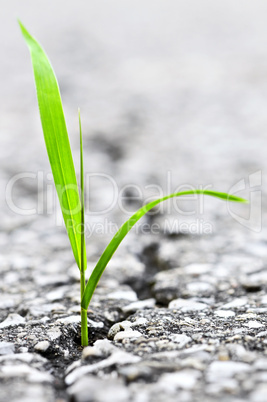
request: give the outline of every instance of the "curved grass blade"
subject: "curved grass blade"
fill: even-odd
[[[22,34],[28,46],[30,51],[33,68],[38,101],[42,126],[48,155],[59,200],[65,224],[77,265],[81,270],[81,237],[79,232],[81,224],[81,207],[75,171],[70,146],[63,110],[60,93],[56,77],[52,67],[44,51],[40,45],[28,32],[19,20],[19,22]],[[86,256],[84,247],[84,265],[86,268]]]
[[[83,297],[82,302],[82,308],[87,309],[95,289],[100,278],[108,263],[121,242],[127,234],[136,223],[141,218],[150,210],[158,204],[171,198],[177,197],[185,195],[196,194],[202,194],[211,196],[219,198],[228,201],[247,203],[247,200],[242,198],[224,193],[208,190],[197,190],[193,191],[186,191],[178,193],[171,194],[164,197],[151,202],[142,207],[128,220],[124,223],[115,235],[101,256],[92,273],[87,283]]]

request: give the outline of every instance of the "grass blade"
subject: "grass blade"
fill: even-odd
[[[87,283],[83,297],[82,302],[82,308],[87,309],[95,289],[100,278],[108,263],[121,242],[134,225],[136,224],[138,220],[144,216],[147,212],[160,203],[174,197],[193,194],[202,194],[211,196],[219,198],[224,200],[244,203],[248,203],[245,199],[224,193],[208,190],[197,190],[193,191],[186,191],[178,193],[171,194],[164,197],[151,202],[142,207],[128,220],[124,223],[115,235],[101,256],[92,273]]]
[[[85,245],[85,231],[84,212],[84,174],[83,153],[83,148],[82,133],[81,120],[80,113],[80,109],[78,109],[79,123],[80,143],[80,193],[81,213],[81,255],[82,255],[86,254]],[[86,268],[85,266],[84,268],[84,260],[82,260],[81,263],[81,271],[84,272]]]
[[[81,255],[84,255],[85,246],[85,242],[84,209],[84,176],[83,155],[83,151],[82,132],[80,110],[78,110],[79,120],[80,144],[80,187],[81,191],[80,195],[81,209]],[[87,311],[81,307],[81,346],[88,346],[88,332],[87,315]],[[85,288],[85,274],[84,263],[83,258],[81,262],[80,277],[80,284],[81,302],[82,300]]]
[[[65,224],[77,265],[81,270],[81,237],[79,232],[81,223],[81,207],[75,171],[70,146],[64,115],[58,83],[52,67],[44,51],[40,45],[28,32],[23,25],[19,22],[22,33],[30,51],[33,68],[38,101],[42,126],[48,155],[59,200]],[[86,269],[86,257],[84,248],[84,266]]]

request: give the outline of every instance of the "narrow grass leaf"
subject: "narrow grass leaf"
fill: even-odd
[[[55,74],[46,54],[40,45],[28,32],[21,22],[19,22],[21,31],[30,51],[33,68],[38,101],[42,126],[48,155],[59,200],[65,224],[72,248],[78,266],[81,270],[81,236],[79,232],[81,225],[81,207],[77,182],[70,145],[64,115],[59,88]],[[86,268],[86,256],[84,251],[84,265]]]
[[[194,191],[186,191],[178,193],[174,193],[166,196],[162,198],[158,199],[147,204],[141,208],[128,220],[124,223],[115,235],[101,256],[92,273],[87,283],[81,304],[84,309],[87,309],[95,289],[100,278],[108,263],[121,242],[131,229],[137,222],[141,218],[149,211],[157,205],[162,202],[168,200],[168,199],[185,195],[196,194],[202,194],[211,196],[219,198],[228,201],[247,203],[247,200],[239,197],[220,192],[209,190],[196,190]]]
[[[81,213],[81,223],[80,227],[81,239],[81,255],[86,255],[85,234],[85,228],[84,207],[84,174],[83,153],[83,148],[82,133],[81,120],[80,113],[80,109],[78,109],[79,123],[80,143],[80,188],[81,194],[80,192]],[[84,272],[86,268],[86,266],[84,266],[84,258],[81,262],[81,271]]]

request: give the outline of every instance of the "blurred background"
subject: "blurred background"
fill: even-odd
[[[239,182],[241,190],[238,195],[250,198],[249,175],[259,172],[254,184],[263,195],[263,206],[257,201],[258,215],[248,229],[230,216],[227,205],[217,200],[205,200],[205,220],[213,222],[213,230],[219,230],[222,224],[229,230],[239,231],[245,237],[264,244],[266,232],[260,228],[259,219],[265,222],[264,188],[266,163],[267,97],[267,2],[263,1],[163,0],[132,0],[51,1],[15,0],[8,2],[1,0],[0,23],[0,46],[1,52],[0,75],[0,153],[1,159],[0,182],[1,199],[0,204],[0,243],[5,254],[15,249],[25,252],[25,246],[30,243],[38,248],[44,232],[47,251],[68,243],[63,228],[61,233],[54,225],[56,212],[48,213],[54,203],[51,176],[40,124],[29,53],[23,40],[16,19],[20,19],[27,28],[43,45],[54,67],[59,83],[76,166],[79,162],[79,151],[77,107],[81,108],[85,150],[85,172],[92,175],[87,196],[88,221],[97,222],[108,216],[112,222],[122,222],[125,214],[117,203],[109,209],[114,199],[114,188],[109,177],[113,178],[120,193],[125,199],[126,211],[133,211],[148,198],[175,190],[180,186],[207,187],[227,192]],[[18,213],[10,208],[10,200],[22,211],[44,204],[44,210],[39,210],[39,215]],[[233,206],[234,213],[248,221],[251,210],[246,206]],[[22,172],[30,173],[20,179],[6,191],[7,185],[14,176]],[[182,201],[181,208],[185,211],[196,211],[198,205]],[[176,214],[172,207],[169,212],[170,218]],[[124,191],[124,185],[134,185]]]

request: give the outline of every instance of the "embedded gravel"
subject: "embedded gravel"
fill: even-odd
[[[69,2],[58,0],[37,4],[33,0],[15,1],[6,4],[0,15],[1,86],[0,101],[0,153],[1,157],[0,190],[0,402],[177,402],[243,402],[265,402],[267,393],[267,245],[265,189],[267,106],[266,2],[226,1],[215,3],[210,0],[175,1],[113,1]],[[249,205],[235,205],[210,198],[194,197],[168,202],[143,219],[121,244],[100,281],[88,310],[89,347],[80,347],[79,271],[74,262],[57,203],[39,121],[28,52],[16,25],[17,16],[45,47],[58,76],[75,160],[78,167],[79,151],[76,109],[79,105],[82,112],[86,182],[86,220],[88,263],[87,278],[117,227],[144,202],[179,189],[206,188],[235,192],[251,201]]]

